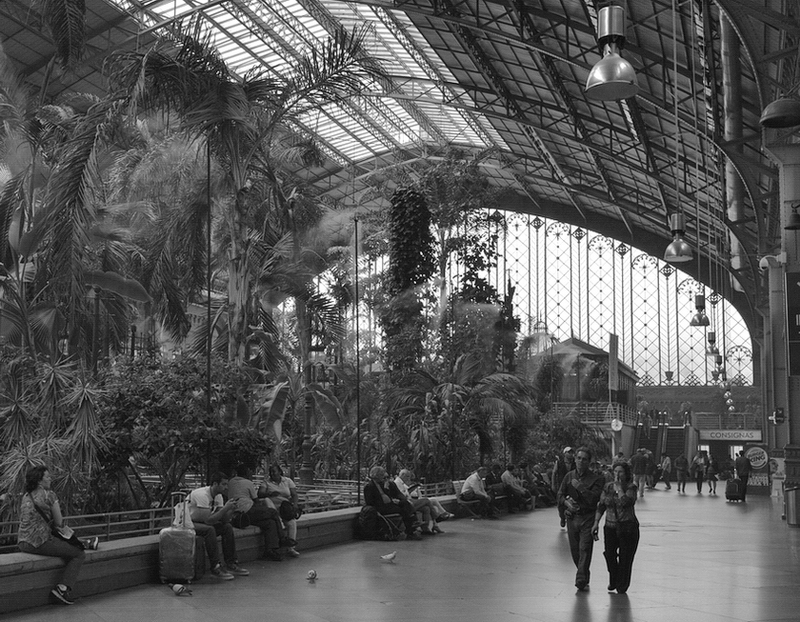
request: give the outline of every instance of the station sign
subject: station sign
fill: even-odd
[[[699,430],[699,436],[700,440],[710,441],[747,442],[757,442],[762,440],[762,430],[725,429],[715,430]]]

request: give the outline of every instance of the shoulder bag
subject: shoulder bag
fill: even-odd
[[[61,527],[51,526],[51,533],[53,537],[64,541],[71,545],[81,549],[85,549],[84,545],[75,534],[73,529],[63,524]],[[40,515],[47,524],[51,524],[51,519],[47,517],[43,510],[38,506],[30,493],[29,496],[34,508]]]

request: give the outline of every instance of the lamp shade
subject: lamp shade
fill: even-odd
[[[787,222],[783,229],[787,230],[800,230],[800,214],[798,214],[798,206],[796,205],[792,207],[792,211],[787,220]]]
[[[691,261],[693,256],[691,247],[683,238],[680,234],[676,234],[672,242],[667,247],[664,254],[664,260],[670,263],[682,263]]]
[[[690,326],[695,327],[706,327],[710,325],[710,320],[703,310],[698,310],[696,314],[692,318],[690,322]]]
[[[635,96],[638,91],[638,85],[635,71],[632,65],[618,54],[613,44],[608,44],[604,57],[594,65],[588,77],[585,88],[586,96],[591,99],[609,101],[625,99]]]
[[[787,128],[800,125],[800,101],[792,98],[783,97],[767,105],[762,112],[760,119],[760,124],[765,127],[770,128]]]

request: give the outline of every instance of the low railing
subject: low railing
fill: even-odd
[[[67,521],[79,537],[97,536],[103,541],[122,539],[131,537],[157,534],[163,528],[169,525],[172,519],[172,508],[155,508],[96,514],[77,515],[69,516]],[[16,537],[19,521],[6,521],[0,523],[0,553],[12,552],[16,550]]]
[[[172,507],[164,507],[95,514],[75,515],[67,517],[67,522],[75,531],[79,537],[98,536],[102,542],[132,537],[158,534],[161,529],[170,525],[172,518]],[[315,481],[313,485],[297,485],[299,501],[305,513],[316,513],[359,506],[359,482],[347,480],[322,479]],[[16,538],[19,521],[0,522],[0,553],[17,551]],[[424,496],[445,496],[453,493],[452,482],[446,481],[420,485],[420,490]]]

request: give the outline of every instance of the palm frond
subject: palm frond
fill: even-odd
[[[68,69],[75,66],[79,62],[83,55],[86,37],[85,0],[43,0],[42,15],[47,26],[52,34],[56,49],[56,58],[63,69]]]

